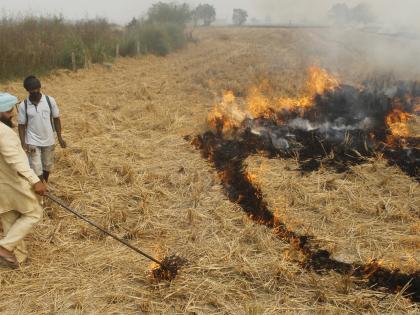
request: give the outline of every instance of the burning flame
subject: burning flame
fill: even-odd
[[[279,109],[290,111],[297,111],[301,110],[303,114],[303,112],[307,109],[313,106],[314,99],[317,95],[321,95],[328,91],[332,91],[338,87],[339,87],[339,83],[338,79],[331,75],[325,70],[317,67],[312,67],[308,69],[308,79],[306,85],[306,94],[301,97],[295,98],[279,98],[278,103]]]
[[[153,249],[153,257],[156,257],[159,261],[163,255],[162,256],[163,250],[160,244],[156,244]],[[161,266],[155,262],[151,262],[149,266],[149,267],[152,272],[155,270],[159,269]]]
[[[308,93],[310,96],[321,95],[328,91],[332,91],[336,89],[340,84],[337,78],[329,74],[326,70],[316,67],[312,67],[308,69],[309,75],[309,79],[307,85]]]
[[[213,111],[209,113],[207,120],[212,128],[218,130],[221,126],[224,133],[235,128],[240,126],[241,122],[247,117],[246,113],[241,110],[236,102],[236,97],[232,91],[225,91],[221,102],[214,107]]]
[[[411,116],[409,113],[405,112],[400,109],[397,108],[392,110],[386,118],[386,122],[387,126],[392,134],[391,141],[396,138],[403,138],[408,137],[410,133],[408,125],[409,119],[410,121]]]
[[[250,89],[248,93],[247,102],[247,108],[252,117],[263,117],[268,118],[272,115],[271,102],[268,97],[264,95],[264,91],[269,87],[268,81],[263,81],[259,86],[255,86]]]
[[[308,69],[308,78],[306,84],[306,90],[303,96],[293,98],[289,97],[284,97],[276,98],[272,96],[274,94],[268,80],[264,80],[258,85],[250,87],[243,107],[232,91],[225,91],[221,102],[215,106],[213,110],[208,116],[208,120],[211,127],[218,130],[222,127],[224,133],[239,127],[246,118],[257,118],[262,117],[267,118],[274,117],[275,114],[282,111],[303,113],[313,106],[315,97],[328,91],[332,91],[339,86],[339,81],[325,70],[317,67],[312,67]]]
[[[258,177],[257,174],[250,173],[248,170],[245,174],[246,177],[249,182],[255,185],[257,184]]]
[[[228,103],[232,103],[234,102],[236,98],[233,93],[232,91],[228,91],[224,94],[223,101],[223,102],[227,103],[230,104]]]
[[[264,96],[262,87],[268,90],[266,87],[268,83],[266,80],[261,86],[251,88],[248,99],[248,111],[255,117],[270,117],[274,112],[285,111],[294,112],[301,111],[302,113],[307,109],[313,106],[315,97],[328,91],[332,91],[339,86],[339,81],[325,70],[317,67],[312,67],[308,69],[308,77],[306,85],[306,91],[304,95],[296,98],[286,97],[282,97],[278,99],[273,103],[270,102],[269,98]]]

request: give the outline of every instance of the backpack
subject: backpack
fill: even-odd
[[[49,96],[45,95],[50,111],[50,120],[53,132],[55,132],[55,128],[53,120],[52,107],[51,102]],[[28,124],[28,115],[27,111],[28,107],[28,102],[26,98],[24,101],[25,108],[26,122],[25,126],[27,130]]]

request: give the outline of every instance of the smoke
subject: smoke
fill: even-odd
[[[417,57],[420,53],[420,20],[417,15],[420,10],[420,1],[416,0],[316,0],[259,0],[255,7],[260,17],[270,16],[270,20],[274,23],[292,25],[320,25],[330,27],[323,30],[308,30],[307,34],[312,34],[306,44],[306,51],[319,52],[319,64],[326,68],[339,74],[346,79],[350,78],[350,83],[354,83],[360,79],[356,74],[394,75],[398,79],[412,80],[420,78],[420,64]],[[339,23],[331,18],[330,11],[335,4],[343,4],[351,10],[360,4],[365,4],[374,19],[366,23],[354,19],[347,23]]]
[[[259,0],[255,7],[260,16],[265,16],[270,15],[272,21],[279,23],[294,23],[311,22],[324,23],[328,22],[328,11],[334,4],[343,3],[350,7],[353,7],[361,3],[366,4],[372,9],[377,23],[385,26],[398,27],[410,27],[420,31],[420,19],[418,19],[418,13],[420,9],[420,1],[416,0],[402,0],[398,1],[390,0],[319,0],[315,1],[311,0]]]

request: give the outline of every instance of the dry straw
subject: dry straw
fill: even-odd
[[[280,93],[290,95],[302,88],[307,63],[326,62],[330,44],[322,32],[301,30],[257,30],[216,29],[199,31],[200,43],[166,58],[120,59],[110,70],[97,66],[74,74],[61,71],[43,79],[46,93],[55,96],[61,105],[65,134],[70,146],[68,150],[57,149],[57,166],[52,178],[53,191],[72,206],[118,235],[160,258],[170,254],[179,254],[190,262],[173,282],[153,282],[150,263],[54,206],[47,207],[45,217],[28,239],[31,260],[18,271],[0,271],[0,313],[5,314],[220,314],[369,313],[419,313],[419,307],[403,296],[363,288],[358,280],[332,273],[320,275],[301,269],[297,263],[298,255],[291,246],[278,240],[266,227],[256,225],[246,217],[240,208],[227,200],[213,169],[182,136],[203,132],[204,121],[214,97],[227,87],[244,94],[247,87],[264,76],[274,82]],[[408,269],[416,267],[409,257],[418,258],[418,217],[419,185],[395,168],[388,168],[380,159],[354,169],[350,174],[338,175],[325,169],[303,177],[293,171],[293,161],[268,161],[258,157],[249,158],[249,170],[255,173],[272,209],[278,208],[285,220],[297,229],[316,235],[319,242],[344,259],[366,261],[370,256],[381,257],[385,264],[393,264]],[[360,55],[337,43],[336,48],[354,72],[362,70]],[[23,97],[20,82],[1,87]],[[385,41],[373,35],[360,35],[366,40]]]

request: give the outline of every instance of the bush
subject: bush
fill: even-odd
[[[84,48],[84,53],[87,53],[92,62],[101,62],[108,58],[108,56],[114,56],[117,43],[119,43],[123,35],[123,31],[112,25],[103,19],[98,19],[96,20],[91,20],[79,22],[75,24],[75,35],[80,36],[81,42]]]
[[[160,2],[155,4],[149,9],[148,14],[148,22],[161,24],[166,23],[180,25],[184,26],[191,20],[192,14],[188,5],[184,3],[185,4],[167,3]]]
[[[139,31],[139,36],[141,45],[146,53],[153,53],[159,55],[164,55],[168,54],[171,48],[170,46],[169,39],[164,27],[151,24],[145,24]]]
[[[138,52],[138,43],[140,47],[140,53],[151,53],[164,56],[173,50],[181,48],[186,44],[185,24],[191,15],[187,5],[165,4],[159,3],[150,8],[148,20],[139,21],[134,19],[124,28],[111,24],[104,19],[85,20],[74,22],[65,21],[62,16],[50,17],[28,17],[20,19],[4,18],[0,20],[0,80],[24,76],[33,73],[41,73],[60,68],[72,68],[72,56],[74,52],[77,67],[83,67],[86,61],[95,63],[109,61],[115,56],[116,45],[120,44],[120,55],[125,56],[135,56]],[[163,22],[158,22],[168,16],[171,18]]]
[[[185,46],[187,42],[185,34],[185,26],[177,23],[156,23],[149,20],[137,21],[133,19],[126,27],[126,34],[123,41],[121,52],[122,56],[132,56],[137,54],[137,45],[140,44],[140,53],[150,53],[163,56],[169,53],[170,51],[179,49]]]
[[[210,26],[216,19],[216,11],[214,7],[214,6],[207,4],[201,4],[197,6],[197,7],[193,12],[192,14],[195,26],[196,24],[196,27],[199,23],[201,21],[204,26]]]
[[[167,24],[163,26],[166,30],[168,41],[169,39],[169,44],[172,50],[177,50],[185,46],[187,42],[187,40],[185,34],[185,29],[179,25],[169,24]]]
[[[101,19],[71,23],[66,21],[61,17],[44,18],[29,17],[18,20],[3,18],[0,22],[0,70],[1,78],[5,79],[35,73],[44,72],[58,68],[72,68],[72,52],[76,57],[77,66],[83,66],[86,58],[93,62],[100,62],[114,54],[116,44],[121,36],[121,31],[116,30],[111,24]]]

